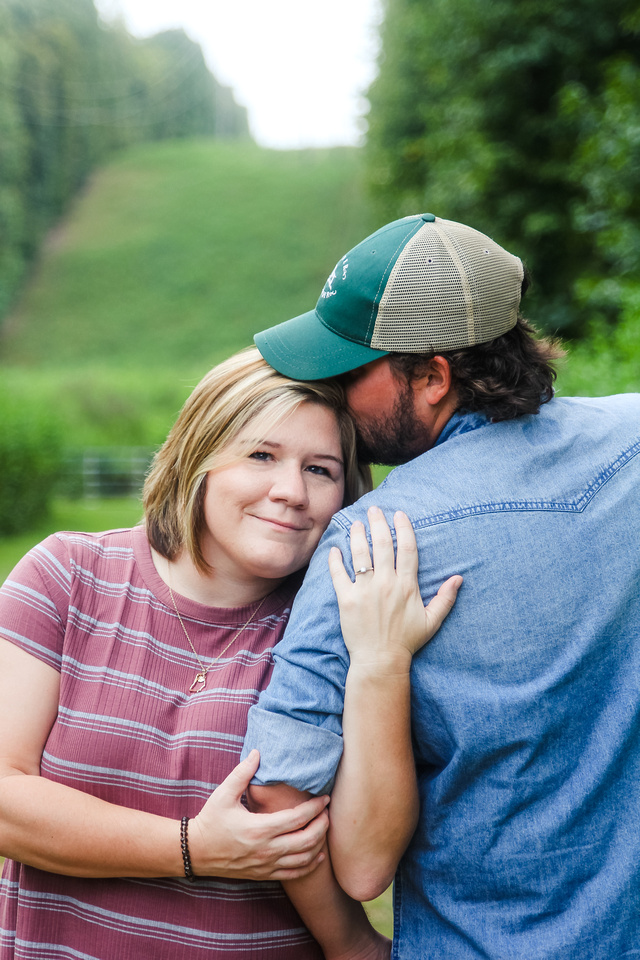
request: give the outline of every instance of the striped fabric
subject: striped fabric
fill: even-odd
[[[97,534],[61,533],[48,538],[21,561],[0,590],[0,634],[61,672],[60,708],[42,758],[42,775],[106,800],[175,819],[178,845],[180,816],[195,816],[209,795],[239,761],[248,710],[267,683],[272,669],[271,651],[282,635],[297,583],[284,585],[266,599],[258,616],[208,673],[206,690],[194,696],[186,692],[199,668],[173,609],[167,587],[156,572],[143,527]],[[192,884],[183,879],[80,879],[57,876],[7,860],[0,886],[0,960],[126,960],[186,960],[205,957],[209,960],[320,960],[321,954],[278,884],[203,878]],[[205,663],[214,658],[250,616],[252,608],[219,609],[175,597],[193,643]]]

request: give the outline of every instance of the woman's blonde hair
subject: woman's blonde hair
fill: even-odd
[[[278,373],[265,362],[256,347],[249,347],[210,370],[188,398],[165,442],[156,455],[144,486],[143,497],[147,535],[151,546],[166,559],[173,560],[185,546],[196,567],[204,573],[211,572],[200,547],[204,520],[204,498],[208,472],[232,462],[250,451],[236,442],[239,432],[251,421],[255,421],[256,433],[250,438],[252,446],[301,404],[307,402],[319,404],[333,411],[337,419],[344,462],[345,490],[343,506],[348,505],[372,488],[370,467],[358,463],[356,455],[355,426],[346,409],[342,388],[335,382],[306,382],[290,380]]]

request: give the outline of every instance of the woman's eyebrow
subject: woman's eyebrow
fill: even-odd
[[[308,460],[316,462],[328,461],[335,464],[344,470],[344,462],[342,458],[339,458],[329,454],[316,453],[310,454]]]
[[[320,453],[312,453],[310,456],[314,459],[322,459],[334,461],[342,466],[343,464],[343,459],[339,457],[336,457],[330,454]],[[256,445],[265,447],[278,448],[282,447],[282,444],[274,441],[266,440],[261,441],[256,441]]]
[[[343,459],[329,454],[313,454],[313,459],[324,459],[333,461],[343,466]]]

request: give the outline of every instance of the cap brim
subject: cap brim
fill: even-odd
[[[315,311],[311,311],[256,334],[254,341],[265,360],[281,374],[298,380],[316,380],[336,376],[357,368],[378,358],[386,356],[388,352],[374,349],[348,340],[330,331],[319,319]]]

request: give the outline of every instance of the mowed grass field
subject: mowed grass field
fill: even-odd
[[[57,499],[53,501],[51,513],[48,519],[36,528],[16,536],[0,538],[0,584],[4,581],[15,565],[26,552],[53,532],[65,530],[79,530],[93,532],[135,525],[140,522],[142,515],[142,506],[139,500],[132,498],[115,498],[95,500],[84,499],[75,501]]]
[[[0,344],[1,365],[53,368],[105,363],[127,369],[155,367],[198,368],[210,365],[250,342],[256,331],[314,307],[325,279],[338,258],[374,227],[362,186],[360,151],[354,148],[294,151],[268,151],[250,143],[198,140],[144,145],[123,153],[95,173],[65,219],[49,237],[41,261],[21,301],[5,323]]]

